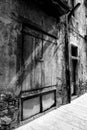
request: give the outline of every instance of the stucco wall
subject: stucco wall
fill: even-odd
[[[78,82],[77,80],[78,84],[78,94],[83,93],[86,91],[87,75],[86,77],[87,73],[87,68],[86,53],[86,42],[84,38],[84,37],[86,34],[86,19],[85,15],[86,17],[85,11],[84,0],[77,0],[75,1],[75,5],[79,2],[81,3],[80,7],[76,10],[75,9],[74,18],[72,18],[72,23],[74,23],[70,25],[72,29],[70,30],[74,30],[74,31],[71,31],[70,36],[70,44],[73,44],[77,46],[78,48],[78,56],[79,60],[78,65]],[[77,32],[73,32],[75,31],[76,31]],[[73,27],[74,25],[74,28]]]
[[[32,90],[33,88],[37,88],[46,87],[50,86],[50,88],[46,88],[45,91],[49,91],[51,89],[55,89],[56,87],[57,93],[57,99],[56,99],[58,107],[63,104],[67,103],[67,92],[65,78],[65,70],[64,49],[64,34],[65,36],[64,29],[64,25],[58,23],[58,21],[54,18],[49,16],[38,8],[36,5],[32,4],[33,3],[29,1],[15,0],[6,0],[5,2],[1,1],[0,2],[0,58],[0,71],[0,88],[0,92],[6,94],[5,97],[9,94],[16,99],[16,107],[20,110],[19,111],[19,115],[18,112],[16,116],[16,124],[20,118],[20,112],[21,108],[20,103],[18,104],[18,99],[17,97],[20,96],[21,89],[24,90]],[[34,58],[34,55],[36,55],[36,50],[33,54],[31,50],[31,56],[27,56],[26,63],[25,65],[27,69],[24,70],[22,60],[22,58],[24,58],[22,54],[22,26],[22,22],[23,21],[19,22],[13,18],[12,19],[12,14],[16,16],[14,17],[19,17],[19,15],[26,18],[39,25],[47,32],[54,35],[59,38],[56,40],[45,35],[44,34],[43,51],[43,59],[42,57],[43,62],[40,63],[38,62],[36,67],[34,67],[34,62],[30,65],[33,66],[33,70],[29,71],[30,68],[28,67],[31,60],[29,62],[29,57]],[[28,52],[28,46],[30,49],[30,44],[26,43],[25,48],[26,52]],[[23,78],[24,75],[27,75],[26,78]],[[40,45],[39,47],[39,51],[41,51]],[[47,42],[47,40],[51,41],[52,42]],[[18,107],[18,106],[19,104],[19,108]]]
[[[21,99],[20,94],[21,90],[26,91],[34,89],[39,89],[43,87],[44,88],[39,91],[35,91],[27,93],[27,95],[34,94],[40,92],[40,93],[54,89],[56,89],[56,95],[57,107],[68,102],[67,95],[67,90],[65,72],[65,24],[60,21],[59,21],[43,12],[38,6],[27,0],[26,2],[21,0],[5,0],[4,2],[1,0],[0,3],[0,85],[1,101],[3,98],[1,97],[3,97],[2,93],[5,93],[4,97],[8,99],[9,95],[13,102],[14,98],[16,100],[15,101],[12,113],[16,112],[15,108],[19,110],[19,113],[17,113],[10,119],[12,120],[15,116],[16,124],[20,122],[21,112],[21,108],[20,101],[18,102],[18,98]],[[78,47],[78,78],[77,82],[78,86],[78,95],[85,92],[86,83],[87,79],[87,63],[86,61],[87,57],[86,46],[86,42],[84,39],[84,35],[86,34],[85,25],[86,24],[85,17],[85,11],[84,2],[83,0],[79,0],[81,2],[81,6],[79,7],[75,13],[75,17],[74,19],[72,18],[70,22],[70,26],[74,26],[74,28],[82,37],[77,34],[76,34],[71,28],[70,33],[68,38],[70,46],[72,43]],[[47,32],[55,36],[59,39],[55,40],[55,39],[48,36],[37,32],[33,31],[33,34],[35,33],[35,35],[40,34],[38,35],[44,38],[44,40],[37,40],[37,49],[35,45],[36,44],[35,40],[37,39],[33,38],[29,39],[29,36],[23,36],[22,31],[23,28],[22,23],[22,19],[20,22],[19,16],[21,16],[39,25]],[[42,56],[40,60],[42,60],[43,61],[38,61],[36,65],[34,59],[38,60],[38,59],[40,55]],[[43,55],[42,55],[41,54],[42,50],[42,41],[43,43]],[[22,44],[24,44],[24,48],[22,48]],[[25,40],[25,43],[23,43],[23,40]],[[65,17],[61,18],[63,20],[64,18]],[[4,105],[2,104],[1,108]],[[7,113],[8,115],[8,111],[7,109]],[[78,0],[76,2],[77,4]]]

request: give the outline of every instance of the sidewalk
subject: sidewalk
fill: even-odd
[[[65,105],[50,112],[34,120],[29,123],[18,128],[15,130],[87,130],[87,93],[74,100],[69,104]]]

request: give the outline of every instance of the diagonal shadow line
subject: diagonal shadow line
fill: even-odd
[[[9,86],[11,87],[11,86],[13,86],[14,83],[16,87],[16,84],[17,84],[16,82],[20,82],[22,84],[24,79],[24,80],[27,76],[34,69],[34,67],[36,68],[37,65],[38,65],[39,62],[35,62],[35,56],[34,59],[31,60],[31,63],[30,63],[26,67],[22,65],[21,67],[21,70],[17,72],[17,74],[13,78],[10,83],[8,84],[7,88],[9,88]],[[47,49],[51,45],[51,43],[49,42],[46,43],[46,40],[44,46],[43,46],[43,55]],[[36,57],[38,56],[41,50],[37,54]],[[35,62],[35,65],[34,66],[32,66],[34,62]],[[27,72],[26,74],[23,73]],[[52,44],[53,44],[53,43]],[[31,67],[32,66],[32,67]]]
[[[28,72],[26,74],[26,76],[25,74],[23,79],[24,80],[29,73],[34,69],[35,66],[36,69],[37,65],[41,62],[37,60],[39,54],[41,50],[37,53],[37,55],[30,61],[32,62],[28,64],[24,71]],[[45,43],[45,45],[43,47],[43,52],[44,54],[47,49],[51,44],[49,42]],[[35,65],[33,66],[33,64],[35,61]]]
[[[53,56],[56,54],[59,49],[63,44],[64,43],[60,43],[57,47],[54,52],[54,55]]]

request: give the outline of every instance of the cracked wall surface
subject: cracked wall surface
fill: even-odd
[[[56,89],[56,106],[58,107],[64,104],[68,103],[68,95],[67,91],[65,71],[66,67],[65,60],[65,23],[64,18],[66,17],[61,17],[60,21],[48,15],[44,12],[35,4],[31,1],[13,0],[5,0],[4,2],[1,0],[0,3],[0,95],[0,99],[2,103],[3,101],[6,109],[5,114],[8,118],[7,120],[11,121],[15,120],[11,126],[11,128],[21,123],[21,99],[24,95],[25,97],[29,96],[54,90]],[[83,38],[73,31],[72,28],[76,28],[74,29],[83,36],[85,35],[85,16],[84,12],[85,12],[83,1],[82,2],[82,6],[76,11],[75,18],[70,19],[69,41],[70,47],[72,44],[78,47],[78,58],[79,56],[78,65],[78,77],[77,81],[78,89],[77,93],[79,95],[85,92],[85,85],[82,86],[81,84],[82,83],[86,84],[87,77],[86,74],[86,65],[87,67],[86,58],[86,43]],[[53,38],[47,35],[32,29],[26,25],[21,17],[33,22],[41,27],[44,31],[53,35],[57,37],[58,39]],[[53,94],[52,97],[46,96],[50,98],[46,103],[46,97],[44,97],[44,107],[49,107],[45,104],[51,101],[53,102]],[[10,107],[10,111],[15,114],[9,116],[8,106]],[[2,110],[3,102],[0,106],[0,108],[4,116],[4,111]],[[22,95],[21,91],[25,91]],[[84,88],[79,87],[81,86]],[[70,70],[71,72],[71,66]],[[17,114],[16,112],[17,109]],[[70,64],[71,65],[71,61]]]
[[[16,102],[12,104],[14,113],[16,112],[15,107],[18,111],[19,112],[15,114],[17,115],[10,116],[7,121],[8,121],[10,117],[12,122],[15,117],[15,121],[11,126],[11,128],[15,126],[15,122],[16,124],[21,121],[21,110],[20,101],[21,97],[20,96],[21,90],[26,91],[34,89],[38,89],[42,87],[45,89],[39,91],[43,94],[43,91],[48,91],[52,89],[57,89],[56,97],[57,105],[58,107],[66,102],[67,102],[67,95],[65,82],[65,71],[64,50],[64,25],[62,26],[58,24],[56,19],[47,15],[47,14],[40,10],[38,6],[33,4],[31,1],[25,1],[27,2],[15,0],[17,1],[6,0],[5,2],[1,1],[0,6],[0,58],[1,56],[0,65],[0,84],[1,102],[2,100],[8,104],[8,101],[7,103],[3,97],[2,99],[3,93],[6,100],[9,95],[10,95],[10,97],[9,102]],[[18,17],[21,16],[28,19],[42,27],[45,31],[51,34],[56,36],[59,40],[55,40],[55,39],[37,32],[30,30],[32,29],[29,30],[33,35],[41,37],[41,39],[43,35],[44,40],[36,38],[36,39],[31,37],[27,35],[24,36],[22,33],[23,26],[22,25],[22,19],[19,23],[19,21]],[[23,48],[22,49],[23,36],[25,41]],[[7,118],[9,112],[7,106],[6,105],[7,114]],[[38,92],[34,91],[30,93],[38,93]],[[43,49],[42,46],[42,41],[43,43]],[[17,18],[17,20],[14,19]],[[12,109],[9,110],[12,111]],[[9,107],[11,106],[10,104]],[[14,100],[15,97],[15,101]]]

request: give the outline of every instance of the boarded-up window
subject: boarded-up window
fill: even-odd
[[[43,111],[48,109],[54,105],[55,104],[55,100],[54,96],[55,96],[53,92],[47,94],[44,94],[42,97],[42,103]]]
[[[23,103],[23,120],[28,118],[36,114],[40,113],[40,101],[39,97],[34,97],[36,98],[28,99],[24,100]]]
[[[41,113],[55,106],[56,106],[56,90],[52,90],[48,92],[43,92],[39,94],[33,95],[32,97],[28,96],[30,97],[23,97],[22,100],[22,120],[24,120],[33,116],[39,113]]]

